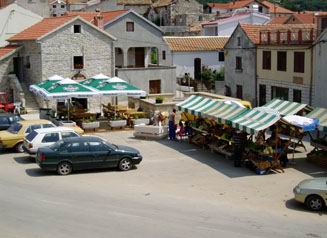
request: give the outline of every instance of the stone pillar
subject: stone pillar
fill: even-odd
[[[123,68],[127,68],[128,64],[128,48],[124,48],[124,50],[122,47],[123,55]]]
[[[146,47],[145,50],[145,59],[144,66],[147,68],[151,62],[151,49],[150,47]]]

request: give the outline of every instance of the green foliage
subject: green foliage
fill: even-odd
[[[152,48],[151,51],[151,64],[157,64],[158,55],[157,48]]]

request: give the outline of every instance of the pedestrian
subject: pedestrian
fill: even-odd
[[[168,123],[169,129],[169,139],[172,140],[176,140],[176,128],[175,121],[176,113],[176,109],[173,109],[169,116],[169,125]]]

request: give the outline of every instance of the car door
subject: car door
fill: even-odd
[[[89,147],[87,142],[80,141],[82,142],[71,142],[68,146],[67,148],[69,153],[72,158],[73,166],[76,169],[85,169],[94,168],[93,163],[93,158],[90,152],[89,151]]]
[[[108,151],[109,149],[110,153],[109,152],[105,159],[106,167],[117,167],[120,159],[120,156],[118,152],[116,152],[116,150],[115,146],[108,143],[104,143],[103,141],[103,145]]]
[[[108,166],[106,161],[108,156],[110,155],[110,148],[105,147],[103,143],[100,141],[92,141],[94,142],[89,142],[89,150],[93,157],[93,164],[98,168],[102,168],[109,167],[111,166]]]
[[[52,133],[48,133],[44,134],[43,138],[42,138],[40,143],[39,148],[42,147],[49,146],[53,144],[58,141],[59,141],[60,137],[59,139],[59,134],[58,132],[54,132]]]

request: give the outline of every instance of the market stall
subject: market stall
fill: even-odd
[[[287,101],[275,98],[266,104],[261,107],[272,109],[276,111],[281,115],[283,116],[299,114],[300,112],[300,115],[302,111],[307,113],[311,111],[312,109],[309,105],[301,103]]]

